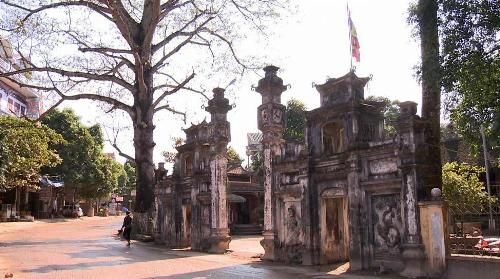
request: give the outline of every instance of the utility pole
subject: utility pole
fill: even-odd
[[[491,201],[490,199],[491,195],[491,189],[489,173],[489,168],[488,153],[486,143],[486,138],[484,132],[484,127],[485,126],[481,125],[480,130],[483,146],[483,151],[484,161],[486,173],[486,180],[488,196],[489,214],[489,231],[491,232],[495,230],[496,230],[495,221],[493,217]]]

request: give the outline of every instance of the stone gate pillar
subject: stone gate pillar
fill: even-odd
[[[210,132],[210,136],[209,140],[211,157],[210,161],[211,181],[211,228],[209,241],[210,243],[209,253],[224,253],[229,247],[230,238],[229,234],[227,216],[227,198],[226,194],[227,186],[227,145],[230,140],[230,124],[227,120],[227,112],[232,109],[228,99],[224,97],[224,89],[220,88],[213,89],[214,97],[208,103],[206,109],[211,115]]]
[[[414,102],[400,102],[400,107],[401,113],[397,123],[397,127],[400,143],[399,155],[401,162],[402,180],[403,198],[405,226],[405,233],[403,239],[402,252],[402,256],[404,263],[404,269],[400,274],[405,277],[410,278],[421,278],[426,276],[424,246],[422,243],[418,201],[418,193],[423,187],[423,166],[426,159],[423,141],[424,124],[416,114],[418,105]]]
[[[287,89],[283,84],[283,80],[277,76],[278,67],[274,66],[268,66],[264,68],[265,73],[265,77],[259,80],[258,85],[254,90],[262,95],[262,103],[258,108],[258,128],[263,132],[263,138],[262,142],[263,146],[264,168],[264,230],[263,234],[264,238],[261,242],[266,254],[261,259],[275,260],[275,237],[276,237],[274,220],[276,216],[274,205],[274,194],[273,163],[273,159],[281,155],[281,151],[283,143],[282,135],[285,125],[285,106],[281,104],[281,94]]]

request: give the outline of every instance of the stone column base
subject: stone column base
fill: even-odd
[[[401,276],[414,279],[417,278],[425,278],[427,275],[425,271],[425,267],[424,263],[425,259],[424,246],[421,244],[402,244],[403,251],[402,256],[404,263],[404,270],[400,274]]]
[[[229,248],[229,244],[231,240],[231,238],[229,235],[229,230],[227,229],[212,229],[210,234],[209,241],[210,247],[208,251],[210,253],[218,254],[222,254],[226,252]]]
[[[263,260],[268,260],[272,261],[276,260],[275,251],[275,236],[274,232],[270,231],[266,231],[262,233],[264,238],[260,242],[261,246],[263,247],[265,252],[263,256],[260,258]]]

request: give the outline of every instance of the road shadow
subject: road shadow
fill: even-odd
[[[339,275],[330,275],[325,272],[318,272],[310,268],[302,266],[296,267],[273,263],[249,263],[247,264],[241,264],[227,267],[210,269],[193,272],[180,273],[164,276],[145,277],[141,279],[181,279],[204,278],[236,278],[245,279],[262,278],[283,279],[314,278],[318,279],[325,278],[352,278]],[[363,277],[358,277],[356,278],[360,279]]]
[[[104,239],[87,240],[67,239],[47,239],[49,240],[39,241],[22,241],[4,242],[0,242],[0,248],[6,248],[20,246],[36,246],[40,245],[63,244],[95,244],[106,243],[110,242]]]
[[[33,273],[48,273],[56,271],[69,270],[81,270],[92,269],[98,267],[113,266],[126,264],[134,261],[130,260],[115,260],[111,261],[105,261],[85,263],[67,264],[60,264],[46,265],[36,268],[32,269],[22,270],[22,272]]]
[[[168,249],[163,249],[155,247],[151,245],[134,242],[131,247],[125,246],[126,242],[117,235],[110,235],[109,237],[98,240],[82,240],[77,242],[83,244],[80,251],[63,253],[67,256],[78,261],[78,259],[86,259],[77,263],[65,264],[55,264],[45,265],[34,268],[21,270],[22,272],[29,273],[48,273],[63,270],[83,270],[101,267],[118,266],[142,262],[147,262],[183,258],[186,256],[180,255],[170,254]],[[24,243],[18,242],[12,245],[26,245],[47,244],[47,242],[28,242]],[[58,241],[53,244],[69,243],[67,241]],[[87,260],[95,260],[90,262]]]
[[[182,279],[205,278],[231,278],[248,279],[261,278],[284,279],[314,278],[315,279],[375,279],[382,278],[403,279],[398,274],[378,274],[374,271],[352,272],[348,271],[341,274],[332,274],[329,266],[294,266],[276,263],[264,262],[259,263],[254,263],[242,264],[220,268],[209,269],[201,271],[180,273],[164,276],[145,277],[141,279]],[[337,267],[343,264],[333,265]]]
[[[72,220],[78,219],[76,218],[53,218],[51,219],[37,219],[36,222],[45,223],[57,223],[70,222]]]

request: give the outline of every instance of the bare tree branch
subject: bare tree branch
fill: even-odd
[[[182,82],[176,86],[176,87],[169,91],[166,91],[159,96],[153,104],[153,108],[155,108],[166,96],[171,95],[182,89],[186,84],[194,78],[195,74],[194,72],[189,76]]]
[[[252,23],[256,29],[258,29],[263,35],[264,33],[264,32],[260,25],[255,22],[255,18],[251,15],[254,14],[246,7],[239,4],[234,0],[230,0],[230,1],[236,8],[245,19],[246,20]]]
[[[133,53],[131,50],[121,49],[117,49],[105,47],[93,47],[95,48],[89,47],[82,47],[77,50],[84,52],[89,52],[106,53],[110,52],[111,53],[130,54],[134,54]]]
[[[85,78],[93,80],[106,81],[112,82],[118,84],[127,89],[131,91],[134,91],[134,86],[130,84],[124,80],[113,75],[100,74],[94,73],[80,72],[72,71],[68,71],[56,68],[48,67],[37,67],[30,63],[29,63],[32,67],[25,69],[20,69],[12,72],[0,73],[0,77],[7,77],[19,74],[31,72],[45,72],[56,73],[62,76],[70,77]]]
[[[67,1],[59,2],[43,5],[38,8],[34,9],[30,9],[21,5],[9,2],[11,1],[2,0],[1,2],[9,6],[17,8],[29,13],[20,21],[24,22],[34,15],[46,10],[60,8],[58,7],[78,6],[87,7],[96,12],[100,14],[104,17],[111,21],[113,21],[111,17],[110,18],[111,9],[88,1]],[[16,30],[14,29],[9,31]]]
[[[164,3],[160,6],[161,10],[161,12],[159,16],[159,21],[160,21],[173,10],[181,8],[189,4],[190,4],[196,7],[196,6],[193,1],[193,0],[188,1],[178,4],[179,0],[170,0],[165,3]]]
[[[142,44],[143,51],[142,55],[148,58],[151,54],[151,46],[155,31],[160,18],[159,17],[161,8],[160,7],[160,0],[144,0],[143,16],[140,23],[144,38]]]
[[[107,129],[104,129],[106,133],[107,137],[107,141],[111,144],[114,149],[117,150],[118,154],[126,159],[135,163],[135,158],[123,152],[122,151],[118,146],[117,143],[117,139],[119,134],[119,130],[116,131],[113,135],[113,140],[112,142],[108,133]],[[113,127],[113,131],[115,131],[115,130]]]
[[[212,35],[218,38],[225,43],[230,50],[235,61],[241,66],[246,69],[247,67],[238,57],[235,50],[234,50],[232,42],[226,39],[226,38],[219,34],[213,31],[208,29],[203,29]]]
[[[50,109],[54,108],[61,103],[66,100],[72,100],[89,99],[104,102],[125,111],[131,115],[134,113],[132,107],[113,98],[95,94],[89,93],[85,94],[65,95],[55,84],[55,82],[51,79],[53,87],[47,87],[28,84],[19,81],[8,76],[2,77],[5,78],[21,87],[24,87],[44,91],[52,91],[57,93],[61,99],[52,107]]]
[[[178,111],[172,108],[167,104],[167,105],[160,106],[154,109],[155,113],[161,110],[166,110],[175,114],[178,114],[183,116],[183,120],[185,123],[186,119],[186,113]]]
[[[163,88],[176,88],[179,86],[180,82],[175,79],[172,75],[165,73],[161,72],[157,72],[157,74],[163,75],[167,77],[173,81],[176,85],[169,84],[167,83],[159,85],[153,88],[153,91],[156,91]],[[202,89],[195,89],[190,87],[184,86],[180,89],[190,91],[201,95],[202,96],[207,100],[210,100],[210,98],[205,94],[206,90]]]
[[[198,31],[210,21],[215,17],[210,17],[202,23],[194,30],[190,32],[186,32],[185,30],[191,25],[197,21],[198,19],[204,15],[204,13],[198,13],[182,27],[178,30],[172,33],[167,36],[161,41],[152,47],[152,52],[154,53],[163,47],[175,38],[179,36],[191,36],[195,35]]]
[[[121,151],[121,150],[117,145],[115,142],[113,145],[112,143],[112,147],[116,149],[114,150],[117,150],[119,156],[121,156],[125,158],[130,161],[135,162],[135,158],[134,158],[131,156]]]
[[[155,72],[162,66],[164,62],[172,56],[179,51],[186,45],[191,42],[191,39],[201,31],[207,23],[208,24],[212,19],[213,21],[214,17],[209,17],[199,26],[194,30],[191,32],[189,32],[188,38],[187,38],[176,46],[176,47],[159,59],[159,61],[152,67],[152,71]]]

